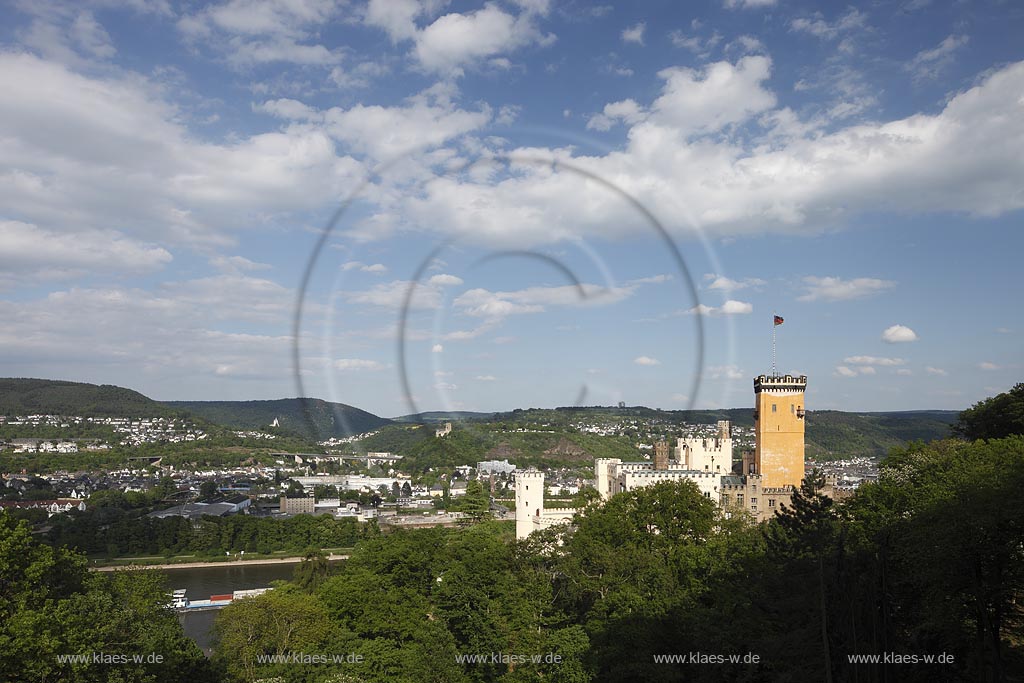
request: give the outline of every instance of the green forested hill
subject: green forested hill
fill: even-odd
[[[252,401],[168,401],[166,405],[224,426],[241,429],[253,429],[267,427],[277,418],[282,429],[320,440],[353,435],[371,431],[392,421],[346,404],[328,402],[320,399],[307,399],[291,398],[287,399]],[[308,413],[308,421],[303,406],[304,402]],[[315,433],[310,433],[310,421]]]
[[[53,414],[104,417],[153,417],[173,414],[174,410],[133,390],[111,385],[99,385],[56,380],[20,378],[0,378],[0,414],[9,415],[42,414]]]
[[[807,416],[806,439],[806,455],[821,459],[845,457],[852,455],[883,456],[893,447],[917,440],[928,441],[950,437],[950,425],[956,421],[958,413],[954,411],[915,411],[884,413],[851,413],[836,411],[809,411]]]

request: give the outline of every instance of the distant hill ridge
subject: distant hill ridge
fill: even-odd
[[[280,428],[320,440],[350,436],[367,432],[388,424],[392,421],[346,404],[330,402],[313,398],[287,398],[274,400],[232,401],[169,401],[164,404],[185,411],[214,423],[239,429],[253,429],[270,426],[276,418]]]
[[[523,409],[500,413],[461,411],[432,411],[388,419],[349,405],[310,398],[244,401],[155,401],[133,390],[111,385],[99,385],[58,380],[19,378],[0,378],[0,415],[44,413],[105,417],[136,417],[188,415],[222,426],[237,429],[255,429],[269,427],[276,419],[282,429],[320,440],[360,434],[394,423],[434,423],[444,421],[483,420],[496,422],[545,414],[565,420],[588,415],[613,415],[668,419],[673,422],[707,423],[726,418],[738,426],[753,426],[753,408],[712,410],[665,411],[639,406],[621,408],[596,406],[549,409]],[[888,449],[911,440],[930,440],[950,436],[950,425],[957,420],[958,411],[920,410],[914,411],[879,412],[808,411],[806,450],[808,456],[829,456],[856,451],[884,455]]]
[[[136,391],[113,385],[99,385],[57,380],[26,378],[0,378],[0,415],[50,414],[77,415],[88,417],[150,417],[171,415],[174,411],[167,406],[151,399]]]

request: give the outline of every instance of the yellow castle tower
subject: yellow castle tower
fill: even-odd
[[[799,487],[804,477],[804,451],[805,419],[804,396],[807,380],[806,376],[762,375],[754,379],[755,407],[755,473],[762,475],[762,487],[769,488],[789,486]]]

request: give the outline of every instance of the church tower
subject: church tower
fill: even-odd
[[[788,486],[799,487],[804,477],[804,453],[805,417],[804,398],[807,376],[770,376],[762,375],[754,379],[755,407],[755,450],[754,465],[756,473],[761,475],[763,488],[771,488]]]

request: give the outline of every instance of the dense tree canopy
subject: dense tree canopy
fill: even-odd
[[[1010,391],[986,399],[976,404],[971,408],[961,412],[958,421],[954,426],[954,433],[968,439],[995,439],[1024,434],[1024,383],[1018,383]]]

